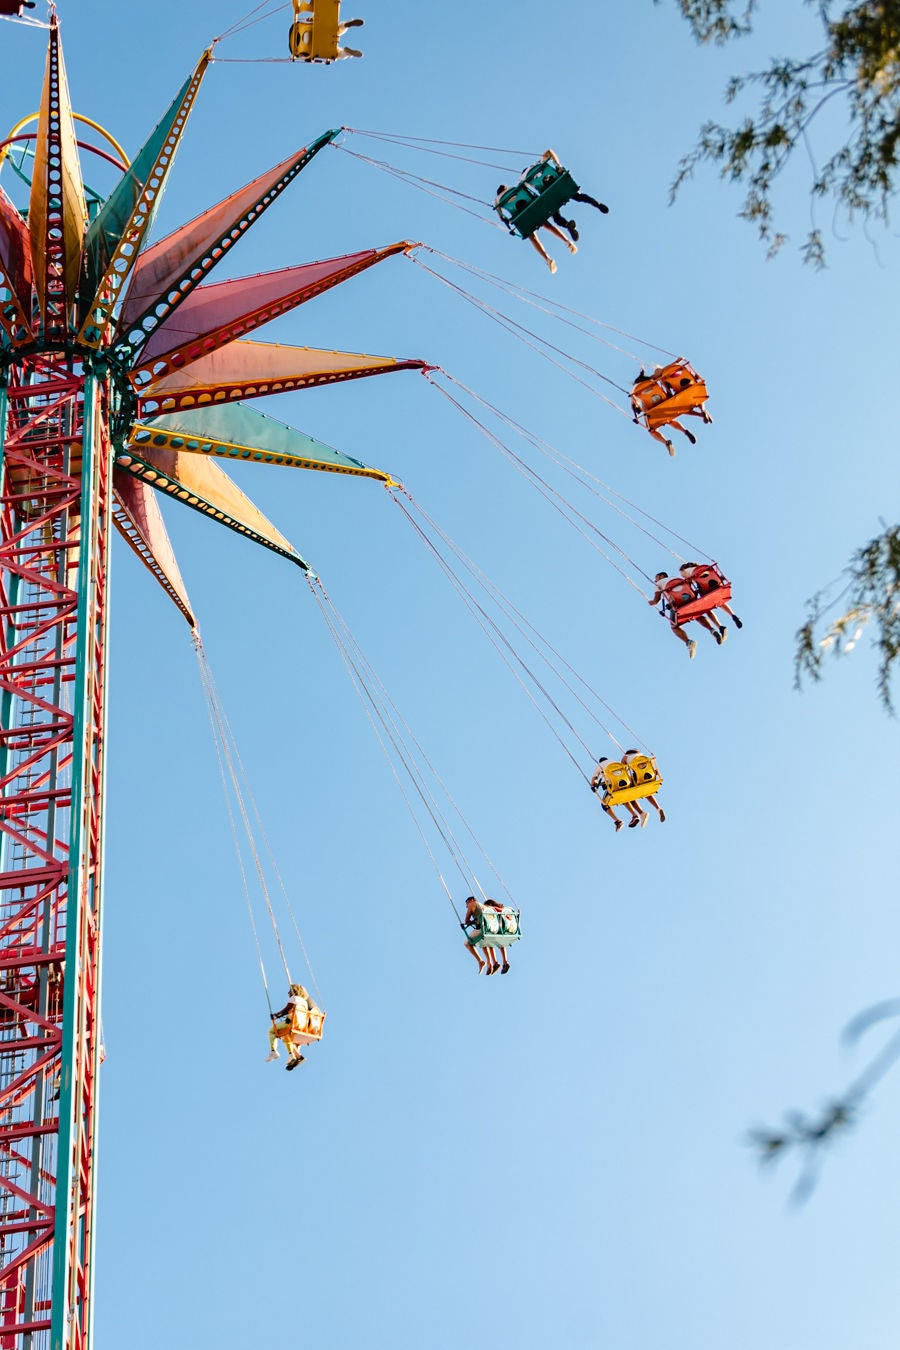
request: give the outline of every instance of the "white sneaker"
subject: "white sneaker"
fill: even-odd
[[[272,1050],[266,1057],[265,1062],[271,1062],[279,1059],[279,1055],[277,1050]]]

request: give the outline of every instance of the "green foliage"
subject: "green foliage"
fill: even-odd
[[[733,0],[677,0],[682,13],[691,26],[695,36],[701,42],[712,41],[720,44],[732,37],[750,32],[750,18],[758,0],[745,0],[743,18],[735,18],[731,12],[734,7]]]
[[[766,70],[732,78],[725,91],[729,104],[748,91],[758,92],[757,110],[734,127],[708,121],[701,129],[696,147],[682,160],[672,188],[673,197],[702,161],[719,164],[721,177],[747,185],[741,216],[754,223],[771,256],[782,246],[788,237],[774,228],[772,186],[801,144],[813,163],[808,129],[825,107],[835,101],[844,114],[828,123],[842,128],[843,139],[820,167],[813,165],[810,189],[813,199],[830,198],[850,214],[886,221],[900,154],[900,0],[857,0],[837,6],[833,0],[814,0],[822,28],[822,47],[802,59],[775,58]],[[679,8],[699,41],[721,43],[750,31],[756,0],[678,0]],[[821,233],[813,227],[801,248],[806,261],[820,267],[825,264]]]
[[[825,656],[829,653],[837,656],[852,650],[867,624],[875,624],[875,644],[879,654],[877,685],[880,698],[887,712],[894,713],[890,682],[900,653],[900,524],[886,528],[855,554],[839,580],[843,583],[838,597],[828,600],[834,586],[823,589],[808,601],[806,621],[796,633],[795,684],[800,687],[803,676],[820,681]],[[825,614],[839,603],[844,611],[829,623],[822,636],[818,637]]]

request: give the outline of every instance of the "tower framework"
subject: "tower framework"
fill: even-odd
[[[256,328],[413,246],[404,242],[209,285],[209,273],[337,133],[326,132],[165,238],[149,244],[152,221],[211,56],[206,51],[106,200],[85,193],[56,17],[53,8],[37,132],[11,136],[35,142],[27,214],[0,189],[0,969],[0,1350],[90,1350],[98,1100],[107,620],[111,531],[115,527],[194,629],[194,616],[155,496],[171,497],[309,571],[308,563],[228,476],[218,461],[232,459],[392,481],[390,476],[244,404],[240,400],[426,366],[424,361],[256,342],[247,338]],[[0,166],[12,142],[0,142]]]

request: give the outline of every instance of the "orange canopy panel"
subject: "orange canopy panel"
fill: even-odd
[[[154,381],[143,393],[140,404],[140,416],[151,416],[331,383],[409,369],[428,369],[422,361],[276,344],[236,341]]]
[[[307,148],[295,153],[187,224],[156,243],[143,254],[134,269],[124,301],[117,331],[120,338],[127,339],[130,331],[152,316],[160,322],[195,289],[204,276],[300,171],[314,154],[339,133],[332,131],[321,136]],[[148,322],[147,333],[158,324]]]
[[[408,248],[406,240],[381,248],[373,248],[347,255],[286,268],[275,272],[199,286],[154,331],[143,347],[131,377],[138,387],[175,366],[184,365],[247,333],[378,263]]]
[[[215,461],[195,454],[147,445],[136,452],[132,446],[117,456],[117,465],[158,489],[296,563],[308,572],[310,567],[289,542],[238,487]]]
[[[37,135],[29,209],[29,224],[37,290],[42,309],[46,309],[48,262],[61,270],[67,307],[73,303],[78,283],[81,253],[87,219],[87,210],[71,106],[56,16],[52,15]],[[58,158],[61,187],[51,187],[50,174]]]
[[[152,573],[193,629],[196,625],[190,602],[154,492],[146,483],[117,466],[114,470],[114,488],[116,500],[113,510],[114,524],[133,550]]]

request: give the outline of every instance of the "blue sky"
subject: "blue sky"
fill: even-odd
[[[673,3],[577,5],[561,20],[540,5],[359,6],[365,60],[326,68],[217,62],[207,78],[159,215],[158,234],[173,228],[329,127],[342,125],[539,152],[551,144],[611,215],[580,208],[581,250],[551,279],[528,247],[335,151],[325,151],[225,262],[222,275],[241,275],[403,238],[418,239],[691,358],[708,379],[714,423],[669,461],[662,448],[401,257],[274,324],[283,341],[421,357],[445,367],[724,564],[745,629],[690,662],[657,617],[421,378],[412,373],[269,400],[267,411],[395,474],[660,755],[668,822],[618,836],[382,489],[371,482],[248,468],[235,476],[316,568],[517,897],[525,930],[509,978],[480,981],[314,604],[293,568],[186,510],[165,512],[214,671],[328,1008],[327,1037],[298,1074],[264,1064],[266,1012],[191,644],[183,621],[124,547],[114,560],[107,852],[96,1343],[234,1349],[304,1339],[322,1346],[720,1350],[885,1349],[896,1344],[898,1219],[892,1197],[900,1082],[888,1079],[802,1211],[785,1207],[793,1174],[760,1176],[743,1137],[792,1106],[816,1110],[863,1062],[839,1048],[838,1030],[859,1008],[896,993],[896,725],[879,710],[867,644],[801,696],[792,690],[792,641],[806,598],[896,511],[897,469],[884,392],[894,387],[898,244],[891,230],[865,232],[820,207],[830,268],[815,275],[790,248],[771,264],[737,212],[740,194],[703,172],[670,209],[667,188],[702,119],[718,115],[726,75],[807,40],[812,18],[802,5],[764,4],[759,39],[722,51],[696,49]],[[206,2],[135,7],[60,5],[72,100],[135,152],[207,42],[241,14]],[[37,106],[44,34],[4,24],[2,115],[8,125]],[[221,45],[222,57],[281,56],[287,20],[282,14]],[[810,221],[803,164],[777,194],[795,242]],[[433,177],[490,198],[497,173],[435,160]],[[603,371],[628,384],[633,364],[614,352],[593,354]]]

